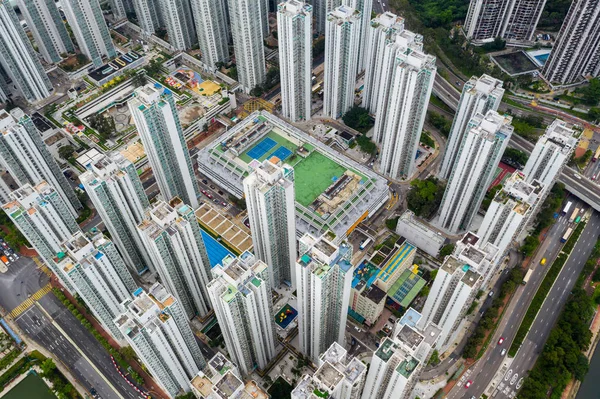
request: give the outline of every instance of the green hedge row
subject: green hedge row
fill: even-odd
[[[579,237],[585,226],[585,222],[581,222],[577,227],[563,248],[563,250],[556,259],[548,271],[528,308],[510,348],[508,352],[508,357],[514,357],[523,342],[543,303],[554,283]]]

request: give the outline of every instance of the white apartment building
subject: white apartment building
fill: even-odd
[[[354,268],[350,262],[352,255],[352,247],[344,242],[338,247],[323,237],[316,238],[307,233],[299,241],[299,250],[300,256],[296,264],[296,280],[298,307],[299,350],[310,358],[313,362],[318,363],[319,355],[335,342],[344,345],[348,307]]]
[[[131,298],[131,294],[138,288],[119,253],[111,241],[101,235],[94,237],[92,241],[88,240],[82,232],[77,232],[63,244],[64,251],[57,256],[58,262],[58,267],[62,269],[66,278],[84,301],[95,317],[120,345],[126,344],[122,334],[113,321],[117,316],[123,313],[122,302]]]
[[[453,255],[447,257],[439,270],[433,283],[422,312],[422,316],[417,325],[421,330],[430,322],[436,324],[441,330],[435,348],[442,354],[453,341],[454,337],[459,330],[459,326],[463,321],[468,308],[471,304],[481,284],[481,275],[473,269],[471,265]]]
[[[155,33],[158,28],[163,25],[160,10],[155,0],[132,0],[134,9],[138,20],[138,23],[144,35],[149,36]]]
[[[500,255],[505,254],[509,247],[526,227],[537,209],[540,199],[543,195],[545,187],[535,179],[531,185],[525,181],[525,175],[517,170],[504,184],[502,189],[497,192],[488,209],[477,234],[480,238],[479,246],[489,242],[496,246]]]
[[[451,171],[440,207],[439,225],[443,228],[454,233],[467,230],[476,214],[493,179],[498,164],[502,156],[514,129],[511,124],[512,120],[511,116],[503,116],[494,111],[489,110],[486,115],[478,114],[473,117],[467,127],[467,131],[458,151],[454,169]]]
[[[230,255],[223,259],[222,264],[216,266],[213,270],[213,279],[208,285],[208,290],[215,314],[222,331],[227,349],[233,362],[238,365],[242,375],[247,376],[256,368],[263,370],[276,355],[276,346],[271,288],[269,281],[269,271],[266,263],[257,259],[249,252],[244,252],[237,259]]]
[[[56,190],[43,180],[36,186],[25,184],[10,194],[11,201],[3,205],[2,209],[9,217],[49,267],[71,292],[73,292],[72,286],[65,279],[61,269],[56,266],[54,259],[58,253],[62,251],[61,245],[80,229],[66,204]]]
[[[115,19],[116,20],[120,20],[126,18],[127,18],[126,5],[127,0],[109,0],[110,6],[111,6],[111,10]]]
[[[276,161],[272,159],[261,162],[254,160],[249,164],[249,175],[243,181],[244,191],[254,250],[257,257],[268,265],[271,287],[278,287],[284,283],[294,286],[295,275],[294,268],[297,256],[296,241],[295,206],[294,171],[291,166]]]
[[[383,339],[373,355],[361,399],[402,399],[410,396],[422,370],[428,362],[440,335],[441,330],[434,324],[430,322],[423,323],[423,327],[419,329],[418,324],[422,318],[422,315],[410,307],[403,317],[399,319],[391,336]]]
[[[128,300],[123,303],[126,312],[117,317],[114,321],[128,343],[151,374],[167,395],[172,399],[180,394],[191,391],[189,382],[206,364],[187,319],[185,312],[179,302],[157,282],[146,293],[140,288],[133,293],[133,299]]]
[[[572,2],[549,57],[543,67],[542,74],[548,82],[566,85],[583,81],[589,77],[600,77],[600,4],[593,0],[577,0]]]
[[[174,49],[182,51],[190,48],[195,44],[197,39],[194,22],[192,16],[192,9],[190,5],[190,0],[155,0],[160,10],[159,11],[168,34],[168,41]]]
[[[146,208],[150,205],[134,165],[117,152],[90,165],[87,172],[81,174],[79,178],[94,206],[123,256],[126,263],[131,270],[141,274],[148,270],[154,271],[153,263],[137,230],[137,225],[142,222]]]
[[[248,93],[257,86],[264,83],[266,76],[266,72],[263,41],[264,37],[265,17],[264,0],[228,0],[229,12],[239,83],[243,86],[244,91]]]
[[[315,30],[318,35],[324,35],[326,31],[326,22],[328,14],[332,11],[343,4],[342,0],[324,0],[320,1],[316,0],[311,0],[310,3],[313,7],[313,9],[315,20]]]
[[[45,181],[57,191],[73,216],[77,216],[77,211],[82,208],[77,196],[55,160],[49,151],[40,134],[30,117],[19,108],[15,108],[9,114],[4,110],[0,110],[0,155],[12,177],[19,186],[28,183],[34,186],[41,182]]]
[[[407,31],[407,35],[396,35],[396,42],[397,50],[389,79],[389,89],[384,88],[380,93],[380,99],[376,113],[382,117],[376,119],[374,134],[375,141],[381,143],[380,157],[381,161],[380,172],[393,179],[409,179],[415,172],[416,155],[427,111],[427,106],[433,86],[436,73],[435,58],[413,47],[406,37],[418,43],[417,47],[421,47],[421,40]]]
[[[364,70],[366,67],[366,55],[368,51],[367,46],[367,38],[370,22],[372,18],[373,0],[343,0],[342,4],[360,11],[361,15],[361,24],[359,42],[359,53],[357,74]]]
[[[552,187],[565,166],[570,159],[573,152],[577,146],[578,138],[574,136],[574,131],[568,127],[564,121],[556,119],[547,128],[545,132],[538,140],[523,170],[528,183],[538,180],[549,191]]]
[[[104,63],[103,58],[110,60],[117,56],[113,43],[98,0],[60,0],[60,3],[77,42],[80,51],[88,57],[96,67],[101,67]]]
[[[161,201],[156,202],[152,208],[148,210],[147,219],[138,225],[138,229],[142,238],[146,245],[146,250],[153,261],[162,284],[177,298],[189,319],[196,316],[205,317],[209,312],[211,307],[206,286],[210,281],[210,264],[198,222],[192,208],[182,202],[179,198],[174,198],[168,203]]]
[[[500,37],[510,42],[518,43],[523,42],[531,42],[538,22],[547,0],[471,0],[463,29],[466,37],[477,44],[481,44],[493,41],[496,37]]]
[[[312,6],[298,0],[288,0],[278,5],[277,14],[279,61],[281,81],[281,100],[283,116],[295,122],[310,119],[312,102]]]
[[[51,95],[52,85],[33,48],[9,0],[0,0],[0,68],[8,78],[12,81],[12,85],[7,85],[0,90],[7,91],[4,96],[0,94],[0,98],[4,101],[9,89],[18,91],[27,102],[37,102]]]
[[[226,4],[224,0],[191,0],[192,11],[195,22],[199,45],[202,55],[202,61],[209,70],[216,70],[216,64],[220,62],[226,62],[229,60],[228,37],[227,31],[228,27],[226,12]]]
[[[358,64],[362,14],[358,10],[342,5],[328,13],[325,25],[326,31],[325,37],[324,90],[323,115],[336,119],[341,117],[354,105],[356,77]]]
[[[367,366],[355,357],[348,355],[346,350],[336,342],[333,342],[329,348],[319,357],[319,367],[313,376],[305,374],[300,380],[290,395],[292,399],[312,399],[318,397],[331,397],[337,399],[359,399],[362,392],[365,381]]]
[[[181,198],[186,204],[190,204],[195,210],[198,206],[198,187],[187,146],[184,137],[175,102],[171,93],[149,84],[136,90],[134,98],[127,103],[141,139],[151,167],[163,199],[167,200],[176,197]]]
[[[444,179],[447,180],[454,169],[458,154],[460,148],[468,129],[469,123],[474,116],[478,113],[484,115],[490,110],[497,111],[502,99],[504,93],[503,82],[485,74],[478,78],[474,76],[465,83],[460,98],[455,116],[453,120],[440,170],[439,176]]]
[[[60,15],[58,9],[54,0],[16,0],[19,8],[26,21],[29,28],[38,46],[39,51],[47,63],[59,63],[62,59],[61,54],[74,53],[74,46]]]
[[[392,72],[397,49],[395,45],[397,35],[407,32],[404,28],[404,19],[390,12],[384,12],[371,20],[366,32],[365,51],[365,73],[362,106],[367,109],[374,115],[377,110],[377,106],[380,96],[380,92],[387,94]],[[410,45],[421,44],[417,49],[422,50],[422,35],[414,35],[419,43],[411,43],[408,39],[407,41]]]

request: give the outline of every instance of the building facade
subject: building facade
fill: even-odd
[[[344,5],[355,9],[361,12],[361,24],[359,42],[359,53],[357,74],[364,70],[366,67],[367,41],[367,32],[372,18],[373,0],[342,0]]]
[[[274,163],[273,159],[262,161],[253,160],[249,165],[249,175],[245,178],[243,183],[249,221],[252,234],[254,251],[257,257],[268,265],[271,287],[278,287],[284,283],[294,286],[295,275],[294,270],[295,261],[297,256],[296,241],[294,174],[293,168],[286,164]]]
[[[126,311],[114,320],[126,341],[134,350],[139,358],[170,399],[173,399],[180,394],[191,391],[190,381],[198,372],[206,366],[206,362],[195,339],[182,306],[164,287],[157,282],[146,292],[140,288],[133,293],[133,298],[122,303]]]
[[[149,84],[135,91],[135,98],[128,102],[129,108],[143,144],[163,199],[168,200],[177,196],[195,209],[198,207],[198,184],[195,177],[188,149],[183,134],[183,130],[179,118],[175,101],[170,91],[156,88]]]
[[[593,0],[577,0],[572,2],[549,57],[542,70],[542,75],[547,81],[561,85],[566,85],[583,81],[587,78],[592,78],[600,76],[600,4]]]
[[[84,54],[91,60],[95,67],[101,67],[104,63],[104,59],[114,59],[117,55],[111,37],[100,6],[99,0],[60,0],[60,3],[77,42],[80,51]]]
[[[481,44],[492,41],[496,38],[500,37],[510,42],[531,42],[538,22],[547,0],[471,0],[464,26],[465,36],[477,44]]]
[[[512,118],[508,116],[503,116],[494,111],[489,111],[486,115],[478,114],[473,117],[467,127],[467,132],[458,151],[454,169],[451,171],[440,207],[439,225],[448,231],[457,232],[467,230],[477,212],[492,181],[498,164],[502,156],[514,129],[511,124]]]
[[[133,5],[138,21],[140,27],[144,35],[149,36],[155,33],[158,28],[162,26],[162,18],[159,7],[155,2],[155,0],[133,0]]]
[[[0,0],[0,68],[12,82],[12,88],[6,81],[1,85],[5,95],[0,97],[7,97],[9,89],[15,88],[23,98],[29,102],[36,102],[48,97],[53,89],[52,85],[33,48],[9,0]],[[0,76],[0,81],[6,78]]]
[[[68,53],[74,53],[74,46],[60,15],[58,9],[54,0],[18,0],[17,3],[38,46],[38,48],[44,59],[49,63],[58,63],[63,59],[62,55]]]
[[[425,119],[429,100],[436,75],[435,57],[426,54],[414,48],[410,51],[411,47],[410,42],[404,40],[404,36],[397,36],[397,50],[389,79],[389,88],[380,93],[381,98],[378,105],[376,113],[383,117],[377,118],[374,133],[375,142],[381,143],[380,157],[381,161],[380,172],[393,179],[406,179],[411,177],[416,169],[416,156]]]
[[[545,132],[538,140],[523,170],[527,182],[531,183],[535,180],[537,180],[546,187],[549,192],[565,166],[569,161],[573,152],[577,146],[578,140],[574,135],[574,131],[568,127],[564,121],[556,119],[547,128]]]
[[[453,120],[440,170],[439,176],[444,179],[447,180],[455,166],[459,149],[465,136],[470,120],[478,113],[484,115],[490,110],[497,111],[504,94],[503,82],[485,74],[478,78],[473,77],[465,83],[459,101],[457,111]]]
[[[150,205],[135,166],[118,153],[116,153],[88,166],[88,171],[80,175],[80,180],[93,204],[117,246],[120,250],[128,267],[140,275],[148,270],[154,271],[153,263],[137,230],[137,225],[142,222],[146,208]]]
[[[310,119],[312,102],[312,6],[301,1],[295,0],[289,0],[279,4],[277,12],[279,56],[279,61],[281,80],[281,100],[283,116],[295,122]]]
[[[229,60],[228,37],[227,31],[228,27],[226,12],[226,4],[224,0],[191,0],[192,10],[195,22],[199,45],[202,55],[202,61],[208,68],[212,70],[216,69],[216,64],[220,62],[226,62]]]
[[[313,362],[317,363],[320,355],[333,343],[344,344],[345,330],[354,268],[351,264],[352,248],[346,242],[337,247],[323,237],[316,238],[306,233],[300,240],[299,247],[300,257],[296,264],[296,279],[298,307],[299,350],[310,358]]]
[[[48,266],[70,291],[73,292],[73,288],[65,278],[63,272],[55,263],[55,258],[62,250],[61,244],[72,237],[72,235],[79,231],[79,227],[66,204],[55,189],[44,181],[35,186],[25,184],[11,193],[11,201],[2,206],[3,210],[10,218],[19,230]]]
[[[262,85],[266,78],[266,71],[263,41],[264,37],[265,17],[264,0],[228,0],[229,12],[238,76],[238,80],[247,94],[257,86]]]
[[[113,243],[101,235],[94,237],[93,241],[88,240],[82,232],[78,232],[63,244],[63,253],[58,256],[58,267],[62,269],[66,278],[84,301],[95,317],[120,345],[125,345],[124,337],[113,321],[118,316],[123,313],[122,302],[131,298],[132,293],[138,288],[119,253]]]
[[[192,15],[192,8],[190,4],[190,0],[155,0],[159,7],[163,22],[168,34],[168,41],[174,49],[182,51],[191,48],[197,41],[195,26]]]
[[[238,365],[242,375],[249,375],[255,368],[264,369],[276,354],[276,343],[271,294],[267,265],[253,256],[250,252],[244,252],[238,259],[230,255],[223,259],[222,264],[216,266],[213,270],[213,279],[208,285],[208,290],[218,323],[221,327],[227,349],[233,362]]]
[[[41,136],[30,117],[17,108],[12,110],[10,114],[0,109],[0,154],[6,167],[17,184],[22,185],[28,183],[34,186],[43,181],[47,182],[61,197],[73,216],[77,216],[78,211],[82,206],[76,194],[48,149]]]
[[[145,243],[147,252],[153,261],[161,281],[168,290],[177,298],[189,319],[196,316],[205,317],[209,312],[211,307],[206,286],[210,281],[210,264],[198,222],[191,207],[185,204],[179,198],[174,198],[168,203],[161,201],[156,202],[148,212],[148,218],[138,225],[138,229],[142,238]]]
[[[335,119],[342,117],[354,104],[356,78],[358,63],[362,15],[358,10],[345,6],[339,6],[327,14],[325,39],[324,90],[323,115]]]

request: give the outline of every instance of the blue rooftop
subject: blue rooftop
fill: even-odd
[[[212,268],[221,263],[223,259],[228,255],[236,256],[228,250],[221,244],[210,235],[201,229],[202,236],[207,252],[211,267]]]

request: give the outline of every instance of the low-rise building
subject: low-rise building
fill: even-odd
[[[415,244],[419,249],[436,258],[440,249],[444,246],[446,239],[443,235],[420,220],[416,216],[412,211],[406,210],[400,217],[396,229],[396,233],[401,236],[406,237],[410,237],[411,242]]]

